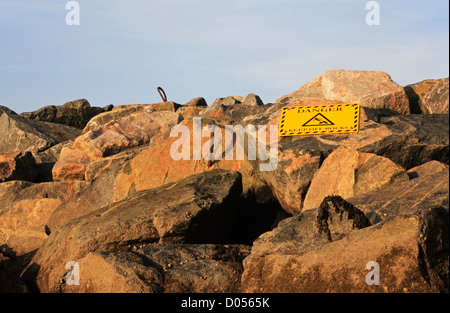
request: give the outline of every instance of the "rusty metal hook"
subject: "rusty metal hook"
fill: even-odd
[[[163,102],[167,102],[167,97],[164,91],[161,87],[157,87],[157,90],[163,101]]]

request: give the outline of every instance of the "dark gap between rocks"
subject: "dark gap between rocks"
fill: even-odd
[[[52,170],[55,164],[55,162],[49,162],[45,163],[40,163],[36,164],[37,174],[37,175],[34,181],[35,183],[52,182],[53,180]]]
[[[272,194],[271,190],[267,187],[265,191],[267,198],[263,201],[259,201],[258,196],[253,194],[241,198],[236,222],[234,228],[233,235],[231,239],[232,243],[250,245],[262,234],[271,230],[277,227],[278,223],[284,219],[293,216],[282,209],[280,204]]]

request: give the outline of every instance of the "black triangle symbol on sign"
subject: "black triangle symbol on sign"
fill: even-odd
[[[320,113],[319,113],[302,125],[303,126],[319,126],[334,125],[334,123],[332,122]]]

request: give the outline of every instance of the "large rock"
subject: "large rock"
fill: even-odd
[[[85,133],[77,138],[74,143],[74,147],[83,152],[89,157],[96,159],[115,154],[123,150],[148,143],[151,137],[162,132],[168,131],[181,120],[179,114],[168,112],[155,112],[144,109],[122,119],[106,124],[102,127],[93,131]]]
[[[422,178],[427,177],[434,174],[442,171],[446,171],[449,169],[449,165],[436,161],[430,161],[426,163],[412,168],[408,170],[408,174],[411,180],[419,177]]]
[[[94,130],[112,121],[128,116],[133,113],[146,109],[148,112],[153,111],[159,112],[164,111],[176,112],[181,105],[173,102],[161,102],[163,103],[149,104],[138,104],[120,105],[116,106],[111,110],[97,115],[91,119],[83,129],[83,134],[91,130]]]
[[[30,120],[17,115],[9,109],[0,106],[0,134],[0,153],[5,153],[19,151],[30,151],[35,155],[48,149],[64,141],[73,140],[81,134],[81,130],[68,126],[54,123],[44,122],[36,120]]]
[[[339,196],[331,196],[325,198],[322,202],[320,208],[303,212],[297,216],[288,218],[281,221],[276,228],[259,236],[254,242],[249,260],[256,256],[271,254],[278,254],[282,255],[294,253],[303,253],[326,244],[330,242],[342,239],[356,229],[361,229],[370,226],[370,222],[362,212],[344,200]],[[335,206],[336,210],[330,210],[327,202],[331,202]],[[358,212],[362,218],[357,219]],[[358,221],[362,221],[359,226]]]
[[[33,184],[32,182],[24,181],[19,181],[15,180],[17,181],[12,181],[0,183],[0,215],[9,210],[11,206],[14,202],[18,195],[22,191]]]
[[[52,213],[61,202],[59,199],[54,199],[48,198],[46,199],[36,199],[24,200],[14,203],[13,207],[4,214],[0,216],[0,242],[7,245],[18,256],[23,255],[39,248],[43,242],[48,238],[45,232],[45,226]]]
[[[391,292],[448,292],[448,236],[449,232],[448,193],[448,167],[433,162],[411,171],[412,180],[398,186],[386,187],[376,191],[350,198],[345,206],[353,208],[344,213],[338,202],[330,207],[337,209],[325,212],[318,209],[305,211],[298,216],[284,220],[272,231],[264,234],[255,241],[250,256],[244,260],[244,271],[242,279],[242,291],[247,292]],[[365,280],[372,268],[365,267],[373,261],[379,263],[380,277],[380,285],[368,285]],[[365,220],[364,227],[355,227]]]
[[[198,97],[191,100],[185,104],[184,103],[184,107],[203,107],[203,108],[207,107],[207,103],[205,99],[202,97]]]
[[[35,255],[27,272],[31,273],[38,268],[37,284],[42,292],[48,292],[55,291],[60,280],[64,275],[65,264],[70,261],[75,261],[79,260],[90,252],[106,252],[127,250],[129,245],[164,242],[181,243],[227,243],[232,235],[233,227],[237,214],[237,203],[242,192],[242,179],[240,173],[219,170],[192,176],[178,182],[165,185],[155,189],[138,192],[133,196],[76,219],[69,221],[51,234],[46,242]]]
[[[12,256],[19,257],[27,254],[37,249],[47,238],[46,225],[50,217],[58,206],[78,192],[84,187],[80,184],[57,182],[52,182],[36,184],[22,181],[13,181],[0,184],[0,246],[7,246]]]
[[[142,145],[148,143],[153,136],[160,133],[169,131],[172,127],[180,122],[182,118],[178,113],[164,111],[156,113],[153,109],[145,108],[141,110],[117,120],[113,120],[99,128],[87,132],[77,138],[71,146],[62,148],[59,160],[53,168],[53,176],[54,180],[72,180],[77,179],[81,180],[85,179],[85,173],[87,165],[91,162],[102,158],[108,156],[116,154],[123,150]]]
[[[176,112],[182,115],[185,120],[187,119],[191,119],[194,117],[199,116],[200,113],[207,108],[207,104],[206,100],[202,97],[198,97],[191,100],[182,106],[178,108]]]
[[[205,109],[204,107],[188,106],[183,106],[185,107],[180,107],[177,111],[177,113],[181,114],[185,120],[190,119],[191,119],[200,115],[201,112]]]
[[[416,215],[398,217],[361,230],[354,231],[342,239],[303,251],[296,246],[304,247],[301,242],[292,244],[293,248],[287,253],[270,253],[248,257],[244,261],[244,273],[242,279],[242,288],[244,292],[309,293],[371,293],[388,292],[392,293],[413,292],[448,292],[448,254],[448,220],[448,209],[439,208],[419,211]],[[371,262],[377,262],[380,272],[380,285],[370,285],[366,283],[372,269]]]
[[[405,91],[409,98],[411,108],[415,108],[413,113],[434,114],[449,114],[449,78],[444,78],[446,79],[426,80],[405,86]]]
[[[3,264],[10,280],[9,283],[17,282],[20,286],[21,282],[18,278],[23,270],[29,263],[36,251],[48,238],[48,232],[45,226],[49,217],[59,204],[68,200],[86,186],[72,182],[55,182],[41,183],[37,184],[23,181],[11,181],[0,184],[0,254],[3,253],[8,256],[8,260]],[[13,291],[12,286],[2,281],[0,285]]]
[[[94,292],[109,293],[139,293],[143,292],[160,293],[229,293],[239,291],[243,257],[240,252],[241,246],[237,245],[189,244],[152,244],[154,245],[133,246],[132,251],[114,252],[100,252],[90,253],[78,261],[80,272],[80,285],[74,285],[60,284],[60,292],[90,293]]]
[[[168,101],[164,102],[153,104],[148,105],[153,108],[156,112],[167,111],[176,112],[182,105],[179,104],[172,101]]]
[[[34,154],[35,159],[37,164],[49,164],[49,163],[53,164],[59,160],[61,151],[63,147],[68,147],[72,145],[73,145],[74,140],[69,140],[61,143],[57,144],[46,150],[38,153]]]
[[[246,107],[249,106],[263,106],[264,104],[260,97],[259,96],[252,93],[250,93],[244,100],[242,103],[242,105]]]
[[[89,120],[96,115],[111,109],[111,106],[103,108],[97,107],[91,107],[90,103],[85,99],[80,99],[78,100],[70,101],[61,106],[47,106],[33,112],[20,113],[20,116],[30,119],[61,124],[78,128],[83,129]]]
[[[87,165],[85,175],[88,188],[84,188],[58,206],[47,223],[47,227],[51,233],[57,228],[70,220],[87,214],[102,208],[114,202],[114,196],[116,185],[115,181],[117,176],[124,168],[130,159],[146,148],[145,144],[144,146],[129,149],[115,155],[91,162]],[[69,181],[69,183],[77,181]]]
[[[88,187],[86,183],[77,181],[71,182],[56,182],[34,183],[23,181],[10,181],[0,184],[0,216],[12,208],[14,204],[23,200],[40,199],[59,199],[62,201],[68,201],[86,187]]]
[[[387,185],[398,184],[409,180],[406,170],[386,158],[370,153],[362,153],[350,148],[338,148],[331,153],[325,160],[318,171],[314,175],[304,201],[303,211],[318,208],[323,199],[327,196],[334,195],[339,195],[345,199],[355,195],[365,193],[382,188]]]
[[[412,214],[419,209],[427,209],[440,206],[448,208],[449,204],[449,172],[448,165],[436,161],[432,161],[409,170],[408,175],[412,178],[407,182],[397,186],[388,186],[379,190],[353,196],[347,200],[352,203],[363,211],[369,211],[376,212],[378,217],[386,219],[403,213],[408,214]]]
[[[448,135],[449,129],[449,123],[448,114],[436,115],[419,115],[386,117],[381,119],[381,124],[387,126],[389,135],[383,138],[378,137],[376,141],[364,147],[359,148],[359,151],[374,153],[388,158],[397,164],[409,170],[413,167],[418,166],[427,162],[434,160],[447,164],[449,163],[449,139]]]
[[[115,107],[110,111],[104,112],[97,115],[90,120],[89,120],[83,130],[83,134],[89,131],[94,130],[110,122],[124,117],[141,110],[145,108],[145,105],[121,105]]]
[[[73,144],[73,140],[69,140],[58,144],[44,151],[36,153],[34,156],[37,164],[36,166],[37,170],[37,175],[35,181],[36,183],[43,182],[49,182],[53,181],[52,169],[55,163],[59,160],[61,151],[63,147],[68,147]]]
[[[4,153],[0,154],[0,183],[7,181],[13,180],[17,180],[32,181],[36,178],[37,173],[36,168],[36,162],[31,152],[12,152],[10,153]]]
[[[303,86],[298,90],[288,95],[281,97],[276,101],[286,104],[294,104],[303,98],[321,98],[339,103],[360,103],[361,106],[392,111],[402,114],[410,114],[409,101],[403,88],[395,83],[387,73],[371,71],[349,71],[338,69],[324,72],[323,74],[315,78],[309,83]]]
[[[83,151],[77,148],[73,143],[62,148],[60,152],[60,156],[57,162],[53,165],[52,170],[52,176],[53,180],[58,181],[83,180],[85,179],[86,168],[90,162],[96,159],[100,159],[100,157],[96,157],[94,158]]]

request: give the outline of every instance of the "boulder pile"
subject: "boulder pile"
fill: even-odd
[[[175,293],[247,293],[424,292],[449,292],[449,160],[448,79],[428,80],[402,87],[384,72],[330,70],[273,103],[264,103],[258,95],[220,97],[208,106],[204,98],[199,97],[182,104],[171,102],[93,107],[84,99],[19,115],[0,105],[0,292],[71,293]],[[356,103],[360,104],[360,127],[357,133],[288,136],[280,138],[269,131],[279,124],[282,107]],[[230,127],[247,130],[242,143],[229,134]],[[268,161],[276,161],[273,167],[268,166]]]

